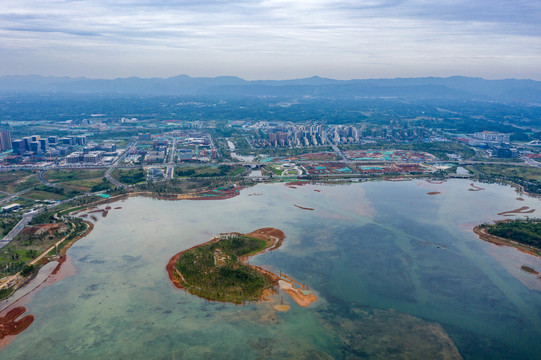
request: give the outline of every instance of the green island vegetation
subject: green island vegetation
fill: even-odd
[[[541,253],[541,219],[535,218],[523,220],[521,219],[506,221],[501,221],[491,225],[484,224],[479,227],[483,228],[488,234],[515,241],[519,243],[537,248]]]
[[[268,278],[252,267],[243,263],[239,258],[253,254],[265,249],[270,246],[266,241],[259,239],[239,234],[220,238],[217,242],[210,242],[183,252],[175,263],[175,267],[182,275],[183,279],[182,284],[187,291],[193,294],[209,300],[231,302],[239,304],[248,301],[254,301],[260,299],[264,290],[272,286]]]
[[[523,187],[527,191],[533,193],[541,193],[541,169],[530,166],[504,165],[502,164],[476,164],[473,166],[468,167],[477,173],[479,180],[493,182],[514,183]]]

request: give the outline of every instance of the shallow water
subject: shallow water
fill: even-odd
[[[527,197],[521,202],[512,188],[493,184],[476,184],[486,190],[469,192],[471,181],[453,180],[438,185],[422,181],[396,182],[376,182],[338,186],[310,185],[290,188],[281,184],[261,185],[245,190],[236,198],[217,201],[167,201],[144,198],[130,198],[97,222],[94,231],[67,251],[78,274],[36,290],[25,306],[35,317],[34,323],[0,352],[0,359],[130,358],[134,359],[263,358],[453,358],[453,341],[462,356],[468,359],[535,359],[541,350],[538,340],[541,334],[541,281],[519,269],[524,264],[541,271],[541,261],[511,248],[499,247],[479,240],[471,230],[475,224],[503,218],[496,213],[525,206],[537,209],[540,200]],[[275,227],[285,231],[286,239],[281,249],[251,258],[252,263],[286,273],[316,292],[320,300],[308,308],[300,308],[285,294],[280,294],[271,302],[241,306],[208,302],[176,289],[169,282],[164,265],[177,252],[206,241],[218,233],[234,231],[248,232],[262,227]],[[292,305],[289,312],[277,312],[272,306],[286,301]],[[432,197],[425,194],[435,191],[441,193]],[[307,211],[293,205],[315,209]]]

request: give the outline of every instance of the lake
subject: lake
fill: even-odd
[[[40,287],[24,300],[24,307],[36,318],[31,326],[0,351],[0,359],[90,359],[101,358],[168,359],[232,358],[241,359],[273,358],[318,359],[459,358],[456,349],[464,359],[536,359],[541,351],[541,280],[519,268],[525,264],[541,272],[541,260],[510,247],[499,247],[481,240],[470,230],[477,224],[503,218],[496,213],[528,206],[536,210],[541,204],[538,199],[519,195],[509,186],[475,183],[483,191],[469,185],[472,181],[452,180],[442,183],[414,180],[397,182],[369,182],[346,185],[305,185],[263,184],[243,190],[237,198],[210,201],[169,201],[146,198],[131,198],[109,205],[113,208],[104,219],[99,214],[93,231],[67,251],[70,260],[62,271],[68,275],[49,285]],[[286,237],[281,249],[252,257],[250,262],[276,272],[282,272],[305,284],[318,295],[319,301],[306,308],[300,307],[286,294],[281,292],[267,302],[235,305],[207,301],[172,287],[165,270],[169,258],[180,251],[201,243],[220,233],[237,231],[246,233],[262,227],[274,227],[285,231]],[[286,312],[277,311],[273,306],[288,302],[292,308]],[[540,218],[540,210],[527,215]]]

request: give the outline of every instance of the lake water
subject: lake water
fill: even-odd
[[[0,359],[85,359],[108,358],[151,359],[247,359],[410,358],[414,359],[453,358],[454,345],[465,359],[538,359],[541,352],[541,280],[519,268],[524,264],[541,271],[541,260],[507,247],[498,247],[480,240],[471,230],[475,224],[503,218],[496,213],[526,206],[537,209],[541,204],[537,199],[526,197],[521,202],[512,188],[493,184],[476,184],[486,190],[469,192],[471,181],[454,180],[439,184],[417,180],[405,182],[372,182],[335,186],[309,185],[291,188],[282,184],[262,185],[243,190],[237,198],[217,201],[167,201],[144,198],[132,198],[114,204],[106,219],[99,217],[93,233],[78,242],[68,252],[75,270],[73,275],[37,289],[24,305],[35,318],[34,323],[0,352]],[[262,227],[275,227],[285,231],[286,239],[281,249],[252,258],[251,262],[277,272],[282,271],[315,291],[320,299],[308,308],[299,307],[286,294],[280,293],[271,301],[240,306],[206,301],[172,287],[164,268],[171,255],[208,240],[215,234],[234,231],[248,232]],[[274,305],[287,302],[292,306],[288,312],[275,311]],[[539,217],[540,210],[528,215]],[[295,206],[315,209],[311,212]]]

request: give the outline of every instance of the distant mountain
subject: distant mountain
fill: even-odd
[[[477,100],[534,103],[541,104],[541,81],[508,79],[504,80],[486,80],[481,78],[463,77],[458,76],[445,78],[430,77],[416,78],[338,80],[318,77],[288,80],[266,80],[248,81],[234,76],[210,77],[192,77],[183,75],[167,78],[140,78],[136,77],[112,79],[98,79],[59,77],[33,76],[0,76],[0,93],[46,93],[69,94],[107,94],[153,96],[162,95],[235,97],[269,96],[288,97],[363,98],[438,99],[461,100]]]

